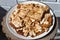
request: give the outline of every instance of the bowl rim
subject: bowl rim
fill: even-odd
[[[49,28],[50,30],[49,32],[43,34],[42,32],[43,36],[39,35],[33,38],[25,37],[20,36],[19,34],[15,34],[13,30],[12,32],[13,27],[12,30],[8,24],[8,21],[9,15],[12,14],[13,9],[16,8],[16,5],[10,9],[10,12],[9,10],[6,16],[6,23],[7,27],[12,34],[19,38],[26,39],[36,39],[41,38],[45,36],[50,33],[50,32],[53,28],[54,26],[55,21],[55,17],[53,12],[51,8],[50,9],[52,15],[54,20],[53,22],[53,26],[52,24],[51,28]],[[45,3],[33,1],[26,1],[19,4],[28,4],[32,3],[37,4],[41,4],[46,5]],[[47,5],[47,6],[48,6],[49,5]],[[9,13],[10,13],[11,14],[9,14]],[[19,35],[19,36],[18,37],[18,35]]]

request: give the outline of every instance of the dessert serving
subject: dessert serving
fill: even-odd
[[[8,13],[6,17],[6,23],[7,27],[12,34],[19,38],[26,39],[36,39],[41,38],[49,34],[53,28],[54,26],[55,21],[55,17],[51,9],[50,8],[50,7],[43,3],[32,1],[26,1],[28,2],[23,2],[19,4],[18,4],[11,9]]]
[[[9,26],[10,24],[12,28],[13,27],[18,34],[28,37],[29,36],[34,37],[48,31],[50,26],[52,25],[52,20],[53,22],[52,17],[52,16],[49,11],[50,10],[48,6],[44,6],[37,4],[36,4],[30,3],[32,4],[18,4],[16,10],[13,11],[9,18]]]

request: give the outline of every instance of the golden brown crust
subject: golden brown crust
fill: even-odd
[[[48,12],[49,8],[48,6],[44,6],[37,4],[18,4],[17,7],[17,9],[10,15],[10,19],[9,24],[15,29],[17,33],[22,35],[25,36],[29,36],[34,37],[48,31],[49,28],[52,24],[52,17],[50,13]],[[46,12],[47,12],[47,13],[46,14]],[[44,16],[43,17],[43,15],[44,15]]]

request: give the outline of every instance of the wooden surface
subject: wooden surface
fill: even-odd
[[[6,18],[4,16],[2,23],[2,27],[3,25],[2,30],[6,35],[6,36],[8,39],[9,40],[24,40],[19,38],[18,38],[9,31],[9,30],[6,26]],[[44,37],[40,39],[37,40],[48,40],[53,39],[56,33],[57,26],[57,24],[55,28],[54,26],[54,28],[49,34]]]

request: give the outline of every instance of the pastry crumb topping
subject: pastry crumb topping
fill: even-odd
[[[14,10],[10,16],[9,21],[9,26],[10,24],[12,28],[13,27],[16,31],[17,33],[26,37],[30,36],[33,37],[34,37],[48,31],[50,26],[52,25],[52,16],[50,12],[48,11],[50,10],[48,6],[44,6],[37,4],[18,4],[16,9]]]

